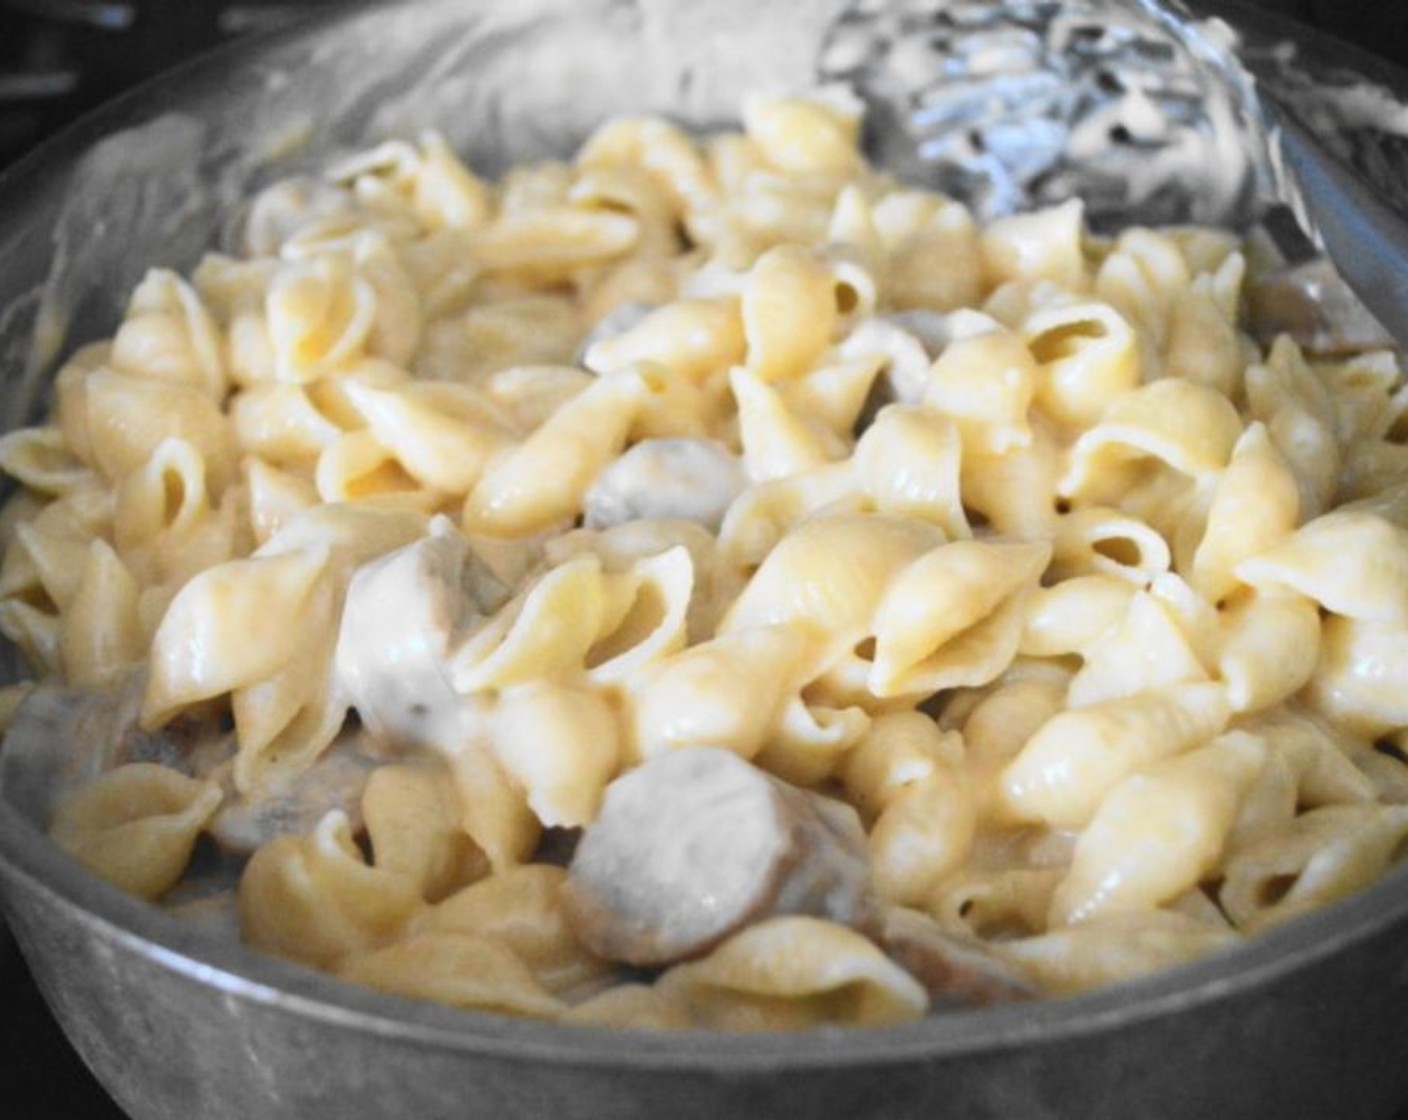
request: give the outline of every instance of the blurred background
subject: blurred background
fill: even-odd
[[[0,170],[82,112],[193,55],[238,36],[273,31],[310,14],[351,0],[0,0]],[[45,1009],[40,996],[0,926],[0,1103],[0,1114],[60,1120],[121,1120],[121,1114],[85,1071]],[[1408,70],[1408,3],[1403,0],[1184,0],[1197,12],[1270,14],[1273,31],[1295,41],[1300,26],[1333,36],[1356,48],[1339,56],[1354,71],[1372,72],[1385,62]],[[1381,183],[1407,181],[1399,172],[1408,160],[1408,140],[1395,134],[1387,143],[1378,137],[1370,155],[1370,177]],[[1408,84],[1395,80],[1392,84],[1408,92]]]

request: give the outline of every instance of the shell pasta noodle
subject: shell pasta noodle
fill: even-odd
[[[569,159],[517,167],[489,183],[433,134],[390,140],[311,176],[273,182],[247,203],[229,252],[209,254],[189,275],[149,272],[111,338],[82,347],[56,373],[49,415],[0,439],[12,496],[0,517],[0,631],[29,661],[32,679],[7,692],[0,779],[41,807],[56,843],[94,872],[206,929],[363,986],[473,1010],[611,1027],[756,1031],[878,1025],[1123,982],[1230,946],[1364,887],[1393,868],[1408,843],[1408,481],[1398,353],[1313,351],[1254,333],[1243,307],[1268,266],[1231,232],[1139,227],[1096,238],[1078,200],[979,226],[961,202],[896,182],[861,157],[859,106],[832,89],[746,99],[740,130],[694,136],[659,118],[608,121]]]

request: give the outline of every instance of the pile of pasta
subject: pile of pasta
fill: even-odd
[[[239,926],[251,945],[402,995],[569,1022],[748,1029],[899,1022],[930,1011],[921,987],[866,933],[815,915],[775,915],[654,976],[621,972],[584,949],[561,912],[562,846],[594,819],[612,779],[667,751],[720,746],[785,781],[851,804],[864,824],[872,891],[1056,995],[1086,990],[1195,958],[1353,892],[1386,873],[1408,837],[1408,396],[1393,352],[1322,356],[1248,334],[1242,305],[1256,259],[1233,233],[1206,228],[1135,229],[1093,238],[1078,201],[977,226],[961,203],[890,180],[859,155],[857,106],[827,92],[747,100],[740,131],[698,138],[659,118],[609,121],[568,161],[525,164],[489,185],[434,136],[384,143],[310,178],[273,184],[249,206],[238,251],[209,254],[189,278],[157,269],[142,282],[113,338],[78,350],[57,375],[49,420],[0,439],[0,465],[20,488],[3,513],[0,627],[43,679],[97,691],[140,680],[142,730],[212,713],[234,729],[228,752],[203,769],[136,761],[113,767],[59,803],[52,834],[84,862],[149,899],[168,895],[221,810],[298,787],[349,733],[372,737],[380,752],[355,805],[262,844],[238,881]],[[430,537],[469,551],[482,581],[448,627],[402,649],[409,716],[398,723],[348,684],[348,589],[367,565]],[[681,477],[664,447],[698,451],[705,466]]]

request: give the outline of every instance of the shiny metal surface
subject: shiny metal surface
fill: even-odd
[[[1408,1095],[1408,870],[1401,870],[1364,894],[1229,953],[1155,978],[1082,998],[942,1016],[898,1028],[769,1037],[572,1030],[391,999],[235,946],[207,942],[159,912],[90,877],[45,840],[24,806],[0,802],[0,906],[56,1015],[112,1095],[138,1120],[447,1118],[822,1117],[1121,1118],[1333,1116],[1340,1120],[1384,1118]],[[190,265],[250,185],[379,136],[435,124],[480,167],[565,149],[606,113],[660,109],[701,125],[729,118],[739,90],[757,83],[805,85],[812,57],[839,5],[795,0],[768,6],[731,0],[685,6],[654,0],[468,5],[443,1],[361,9],[280,39],[241,45],[113,105],[0,181],[0,357],[7,382],[0,417],[10,427],[36,411],[54,355],[109,327],[126,292],[148,264]]]
[[[18,813],[0,807],[0,885],[7,915],[47,997],[77,1047],[120,1104],[139,1120],[416,1116],[429,1118],[840,1117],[1107,1118],[1146,1117],[1387,1116],[1408,1091],[1401,1055],[1408,1042],[1408,878],[1401,872],[1360,897],[1228,954],[1152,980],[1078,999],[952,1015],[893,1029],[767,1037],[570,1030],[389,999],[233,946],[201,944],[164,915],[89,877],[39,837]]]
[[[1366,306],[1401,345],[1408,341],[1408,222],[1378,197],[1352,170],[1328,154],[1297,120],[1288,114],[1280,114],[1278,124],[1285,161],[1301,183],[1303,202],[1329,256],[1336,261],[1342,275]]]

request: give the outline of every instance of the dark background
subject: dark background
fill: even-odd
[[[335,6],[341,0],[0,0],[0,169],[77,114],[105,100],[136,81],[228,38],[274,28],[315,8]],[[121,1114],[86,1072],[47,1013],[18,956],[0,934],[0,1114],[20,1120],[121,1120]],[[1333,34],[1408,70],[1408,3],[1403,0],[1242,0],[1245,4]],[[1208,0],[1187,0],[1194,9],[1208,9]],[[1220,11],[1234,8],[1234,2],[1215,4]]]
[[[1356,43],[1401,65],[1408,65],[1408,5],[1399,0],[1252,0],[1254,6],[1291,18]]]

